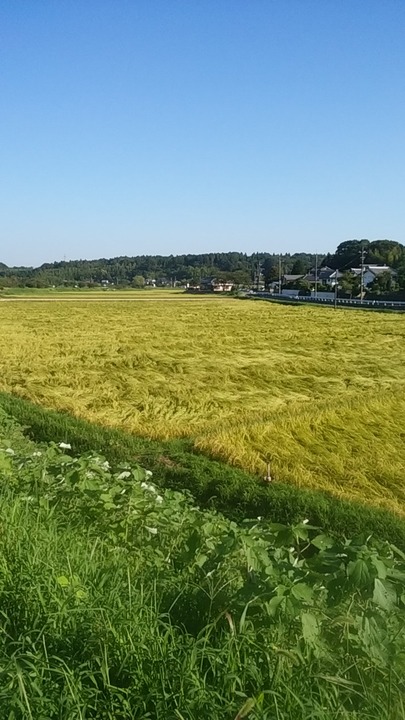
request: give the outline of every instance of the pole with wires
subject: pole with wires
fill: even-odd
[[[361,250],[361,283],[360,296],[360,300],[361,304],[363,302],[364,288],[364,263],[365,249],[362,243]]]
[[[334,306],[335,310],[337,308],[338,290],[338,269],[335,270],[336,275],[335,276],[334,295]]]
[[[318,283],[318,255],[316,252],[315,259],[315,299],[317,299]]]
[[[279,276],[278,291],[281,296],[282,290],[282,284],[281,265],[281,256],[279,253]]]

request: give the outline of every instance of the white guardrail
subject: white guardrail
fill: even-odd
[[[308,302],[314,304],[339,305],[343,305],[365,307],[388,308],[395,309],[405,309],[405,301],[389,301],[351,299],[346,299],[340,298],[334,299],[318,298],[307,296],[286,296],[281,294],[257,291],[252,291],[249,296],[265,299],[275,299],[290,302]]]

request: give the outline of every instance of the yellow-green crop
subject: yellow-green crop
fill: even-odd
[[[403,512],[405,507],[405,319],[403,315],[321,307],[287,306],[226,298],[203,298],[171,295],[168,299],[151,294],[141,302],[134,299],[110,300],[0,301],[0,327],[3,339],[0,360],[0,389],[13,392],[47,406],[70,411],[76,415],[111,426],[119,426],[134,433],[157,438],[191,437],[197,448],[264,476],[269,461],[273,479],[324,489],[347,498],[355,498]]]

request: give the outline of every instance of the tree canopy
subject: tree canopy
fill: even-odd
[[[0,285],[7,286],[12,285],[35,286],[89,284],[114,283],[114,285],[132,285],[137,277],[136,285],[141,285],[140,276],[146,281],[155,280],[157,285],[170,285],[176,283],[185,283],[198,284],[202,278],[211,276],[226,280],[232,280],[238,284],[250,284],[257,276],[257,268],[260,267],[260,274],[266,282],[271,281],[274,273],[278,278],[279,255],[267,253],[256,253],[252,255],[236,252],[227,253],[191,254],[184,255],[119,257],[108,259],[64,261],[44,264],[37,268],[0,268]],[[282,273],[290,272],[295,263],[300,262],[302,267],[309,269],[316,259],[313,254],[281,254]]]
[[[163,256],[159,255],[136,255],[131,257],[123,256],[90,260],[77,260],[46,263],[37,268],[27,267],[10,268],[0,262],[0,287],[26,286],[32,287],[65,286],[92,286],[104,283],[116,286],[132,286],[141,287],[145,284],[167,285],[186,284],[198,285],[205,277],[215,277],[223,281],[229,280],[238,285],[247,285],[263,283],[268,287],[283,274],[304,275],[315,268],[315,253],[255,253],[250,255],[240,252],[189,254]],[[380,240],[354,239],[341,242],[334,253],[318,255],[318,267],[329,267],[347,273],[351,268],[360,266],[363,249],[365,264],[385,264],[397,271],[396,289],[405,292],[405,246],[398,242],[386,239]],[[351,284],[356,288],[353,278],[346,275],[343,282],[349,293]],[[379,292],[385,292],[380,281],[378,288]]]

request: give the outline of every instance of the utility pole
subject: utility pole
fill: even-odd
[[[361,247],[361,283],[360,300],[361,304],[363,302],[364,286],[364,260],[365,250],[363,244]]]
[[[281,265],[281,257],[279,253],[279,276],[278,291],[281,296],[282,288],[282,284]]]
[[[318,256],[316,252],[315,259],[315,299],[317,299],[318,281]]]
[[[260,288],[260,275],[261,273],[260,260],[258,255],[257,266],[257,271],[256,284],[257,292],[259,292]]]
[[[334,289],[335,292],[334,297],[334,304],[335,310],[337,307],[338,289],[338,269],[335,270],[336,274]]]

